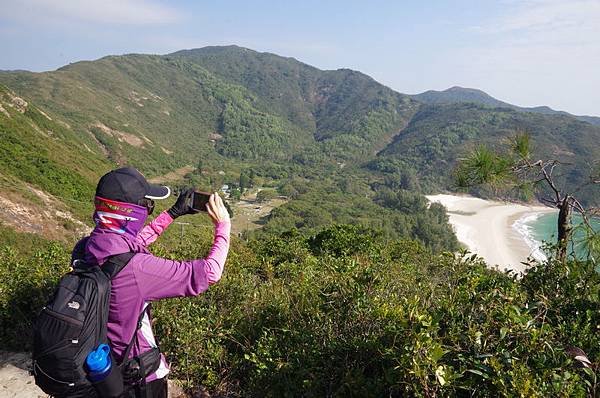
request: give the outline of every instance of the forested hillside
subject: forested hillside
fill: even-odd
[[[190,51],[163,56],[129,55],[73,64],[53,72],[39,74],[14,72],[0,74],[0,81],[68,121],[82,133],[91,134],[100,142],[93,150],[107,150],[114,161],[132,163],[152,174],[214,155],[213,150],[224,157],[246,160],[288,160],[296,156],[299,162],[308,161],[314,151],[342,160],[372,155],[374,150],[401,130],[417,107],[417,103],[379,84],[365,75],[350,70],[323,72],[297,61],[234,47]]]
[[[263,108],[287,118],[313,133],[316,140],[323,143],[322,148],[329,154],[333,153],[338,157],[350,159],[372,154],[365,150],[383,146],[390,137],[398,133],[419,106],[407,96],[397,93],[359,72],[350,70],[322,71],[290,58],[283,58],[272,54],[256,52],[234,46],[226,47],[212,47],[178,52],[171,55],[199,64],[224,79],[244,86],[261,99]]]
[[[493,148],[507,147],[509,138],[517,131],[525,131],[530,134],[535,146],[534,150],[536,158],[556,159],[564,163],[558,181],[569,189],[574,190],[586,182],[591,174],[597,169],[600,161],[598,147],[600,128],[567,116],[558,115],[552,116],[519,112],[504,108],[490,108],[472,103],[465,104],[439,105],[422,107],[407,127],[368,167],[386,173],[396,173],[412,171],[417,174],[422,185],[429,191],[435,191],[453,185],[453,172],[458,158],[479,145],[487,145]],[[600,191],[597,187],[588,187],[577,194],[588,203],[598,203]]]
[[[92,165],[83,186],[91,187],[98,176],[115,164],[132,164],[152,178],[178,169],[195,170],[186,180],[206,188],[218,188],[222,183],[237,186],[242,174],[251,172],[286,195],[286,188],[292,188],[293,201],[274,213],[267,222],[280,231],[282,225],[307,228],[348,219],[319,201],[319,192],[331,192],[342,208],[355,209],[356,201],[367,200],[361,222],[378,223],[376,214],[390,208],[381,198],[391,196],[384,190],[431,191],[454,189],[450,174],[460,152],[482,142],[498,144],[518,130],[529,130],[536,142],[536,156],[552,156],[568,162],[573,160],[576,167],[567,176],[572,186],[584,182],[587,168],[597,160],[597,144],[600,140],[600,129],[567,116],[553,116],[485,107],[472,104],[426,105],[383,86],[364,74],[350,70],[322,71],[293,59],[233,46],[181,51],[164,56],[142,55],[109,56],[96,61],[74,63],[51,73],[0,72],[0,84],[45,112],[44,122],[57,124],[55,142],[69,149],[52,151],[62,155],[62,165],[78,175],[83,159],[99,159],[100,165]],[[412,235],[417,221],[413,218],[384,228],[397,236]],[[396,206],[395,213],[423,213],[408,206]],[[38,133],[31,138],[36,145],[45,146],[46,137]],[[29,182],[44,190],[43,181],[36,182],[34,173]],[[2,134],[22,134],[8,126]],[[312,214],[313,222],[303,221],[303,214]],[[597,192],[584,193],[589,202]],[[21,164],[25,170],[35,165]]]
[[[164,56],[131,55],[77,63],[49,73],[0,72],[0,81],[23,95],[29,101],[43,106],[48,116],[65,125],[86,144],[85,149],[67,140],[63,143],[82,156],[89,152],[114,164],[132,164],[151,177],[185,167],[195,171],[187,177],[188,182],[209,189],[219,188],[221,183],[237,186],[242,176],[251,171],[263,182],[278,187],[283,195],[288,195],[294,200],[271,216],[272,229],[280,230],[283,226],[311,230],[332,222],[349,222],[379,225],[381,211],[402,214],[402,219],[385,227],[390,236],[421,236],[424,243],[435,248],[454,248],[457,244],[446,221],[420,207],[390,210],[380,201],[375,201],[379,179],[355,168],[382,148],[406,125],[418,107],[418,103],[381,85],[363,74],[349,70],[325,72],[293,60],[236,47],[197,49]],[[88,186],[110,167],[106,164],[88,177]],[[439,224],[440,231],[434,233],[421,231]],[[322,193],[328,193],[330,203],[321,203]],[[301,184],[290,193],[285,189]]]
[[[19,95],[41,106],[56,119],[69,125],[94,154],[107,157],[113,162],[134,164],[152,177],[186,165],[195,166],[200,160],[206,165],[252,164],[263,168],[283,166],[310,174],[308,170],[335,169],[335,165],[353,166],[368,163],[378,153],[399,161],[414,148],[413,141],[419,137],[430,147],[450,139],[448,150],[456,145],[468,146],[482,138],[496,141],[519,130],[529,130],[541,139],[537,140],[540,154],[578,154],[582,162],[592,163],[594,144],[600,140],[600,129],[576,122],[573,118],[510,112],[505,110],[463,105],[425,106],[407,96],[395,92],[361,73],[349,70],[322,71],[291,58],[230,46],[181,51],[163,56],[135,55],[108,57],[93,62],[80,62],[46,73],[0,72],[0,81]],[[420,174],[424,179],[440,179],[430,163]],[[427,162],[429,156],[438,156],[434,149],[431,154],[417,153],[417,162]],[[451,154],[435,161],[454,160]],[[446,181],[439,189],[451,187]],[[447,131],[458,131],[455,137]]]

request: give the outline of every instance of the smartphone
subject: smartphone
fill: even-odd
[[[195,210],[205,212],[207,212],[207,205],[209,201],[209,199],[211,195],[210,193],[194,191],[192,195],[192,200],[191,207]]]

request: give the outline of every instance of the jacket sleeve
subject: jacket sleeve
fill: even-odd
[[[169,215],[167,211],[164,211],[159,215],[151,222],[143,228],[137,236],[137,242],[144,246],[148,246],[156,240],[173,221],[172,217]]]
[[[209,286],[220,280],[229,249],[230,227],[230,222],[217,223],[212,247],[207,258],[184,261],[176,261],[156,257],[150,254],[137,254],[132,265],[139,291],[146,301],[150,301],[172,297],[195,296],[207,290]]]

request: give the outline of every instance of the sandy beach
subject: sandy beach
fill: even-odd
[[[515,227],[516,222],[532,215],[556,211],[541,205],[533,206],[504,202],[487,200],[466,196],[441,194],[426,196],[430,201],[441,203],[447,208],[450,221],[456,233],[458,240],[467,247],[470,251],[479,255],[491,266],[501,270],[511,270],[521,273],[527,268],[521,263],[531,256],[536,258],[540,254],[535,252],[535,248],[529,246],[524,237]]]

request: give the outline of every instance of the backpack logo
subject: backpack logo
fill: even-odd
[[[67,304],[69,308],[71,308],[77,310],[79,309],[80,305],[78,302],[74,301],[71,302]]]

